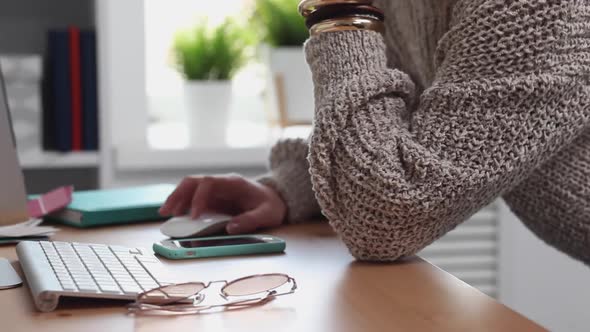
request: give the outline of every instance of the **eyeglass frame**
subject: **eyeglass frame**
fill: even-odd
[[[216,280],[205,283],[200,281],[189,282],[165,285],[142,292],[137,295],[135,302],[128,304],[128,310],[133,313],[142,313],[148,311],[159,311],[182,314],[192,314],[218,307],[249,306],[262,305],[279,296],[293,294],[297,288],[297,284],[295,279],[287,274],[279,273],[269,273],[267,274],[258,274],[241,277],[230,281],[224,280]],[[256,293],[244,295],[231,295],[224,292],[225,288],[231,285],[244,280],[259,277],[264,277],[266,276],[285,276],[287,279],[283,284],[267,290]],[[161,304],[141,303],[140,298],[146,294],[152,292],[175,286],[189,285],[191,284],[200,284],[204,287],[196,292],[179,299],[175,299],[167,303]],[[229,297],[236,297],[249,296],[262,293],[266,293],[263,297],[244,299],[221,304],[209,305],[200,305],[205,298],[204,294],[199,293],[216,283],[224,283],[225,285],[220,289],[219,294],[224,300],[229,301]],[[291,290],[281,293],[277,293],[276,289],[290,282],[292,283]],[[182,302],[191,298],[192,296],[196,296],[192,303],[182,304]]]

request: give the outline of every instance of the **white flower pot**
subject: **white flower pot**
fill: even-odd
[[[228,80],[226,81],[189,81],[185,82],[184,90],[186,114],[187,122],[189,130],[190,144],[195,147],[218,147],[226,145],[226,137],[229,119],[230,108],[232,97],[232,82]]]
[[[268,59],[270,68],[275,85],[275,89],[280,91],[275,91],[279,112],[284,124],[296,124],[311,123],[314,115],[314,97],[312,76],[304,55],[303,47],[279,47],[270,49]]]

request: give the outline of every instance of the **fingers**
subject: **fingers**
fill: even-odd
[[[160,214],[164,216],[173,215],[177,215],[184,214],[188,208],[188,206],[193,195],[193,193],[197,187],[200,179],[199,177],[185,177],[173,192],[169,196],[166,201],[162,206],[159,211]]]
[[[232,208],[235,206],[240,206],[245,199],[253,195],[252,188],[248,185],[248,181],[239,175],[230,174],[221,176],[191,176],[184,179],[167,199],[159,211],[161,215],[172,215],[177,216],[186,214],[189,209],[192,218],[198,217],[201,213],[207,209],[218,205],[214,200],[229,202]],[[226,207],[219,210],[226,211]]]
[[[213,188],[214,182],[213,178],[205,177],[200,182],[192,197],[190,215],[191,218],[194,219],[198,217],[207,207],[208,202]]]
[[[241,234],[254,232],[260,226],[262,221],[264,217],[264,207],[258,207],[258,208],[243,213],[237,216],[233,217],[226,227],[227,233],[231,235],[236,234]]]

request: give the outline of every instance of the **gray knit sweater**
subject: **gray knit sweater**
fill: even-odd
[[[310,140],[290,140],[279,142],[273,149],[270,161],[271,174],[261,181],[276,188],[288,206],[288,222],[305,221],[322,213],[341,237],[353,255],[360,259],[389,261],[414,254],[446,233],[501,195],[529,228],[545,241],[578,259],[590,264],[590,22],[590,0],[384,0],[381,5],[386,14],[387,33],[385,38],[371,31],[326,32],[306,42],[306,54],[314,79],[316,104],[314,128]]]

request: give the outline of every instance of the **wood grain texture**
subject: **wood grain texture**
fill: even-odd
[[[288,273],[297,280],[299,288],[295,294],[280,298],[264,306],[231,312],[219,312],[200,315],[170,318],[134,317],[126,314],[124,302],[75,299],[63,300],[56,312],[40,313],[35,310],[28,289],[24,287],[0,292],[0,319],[7,331],[129,331],[142,332],[174,330],[181,331],[448,331],[542,331],[542,328],[445,272],[416,257],[397,264],[372,264],[355,261],[327,224],[318,223],[288,226],[268,232],[286,239],[287,247],[285,254],[258,256],[176,261],[161,260],[185,280],[199,280],[204,281],[236,278],[251,274],[270,272]],[[53,240],[115,244],[143,247],[150,247],[153,242],[165,239],[159,232],[159,223],[143,223],[133,225],[81,230],[63,227]],[[14,261],[16,257],[14,246],[0,246],[0,255]]]

